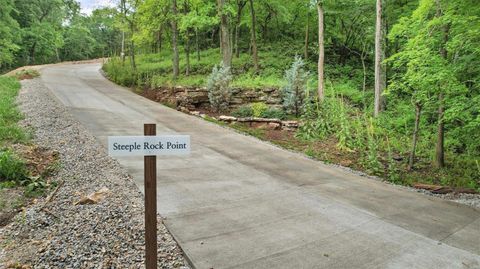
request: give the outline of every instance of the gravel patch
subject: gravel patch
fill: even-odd
[[[8,265],[13,262],[29,265],[34,268],[144,268],[144,229],[143,196],[125,170],[105,153],[104,149],[93,136],[88,133],[81,124],[72,117],[64,106],[60,104],[39,79],[22,81],[22,89],[18,98],[19,104],[26,117],[22,124],[35,130],[34,143],[60,152],[61,167],[53,179],[61,184],[50,201],[40,199],[17,215],[13,222],[0,230],[0,264]],[[158,216],[158,238],[159,268],[189,268],[180,248]],[[74,205],[80,198],[105,187],[109,189],[107,196],[97,204]]]

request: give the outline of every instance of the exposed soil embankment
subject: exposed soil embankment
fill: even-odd
[[[46,198],[39,199],[16,216],[11,223],[0,230],[0,239],[1,244],[0,262],[4,267],[45,268],[142,268],[144,259],[144,230],[143,197],[124,169],[115,161],[107,156],[104,149],[68,112],[42,84],[39,79],[22,81],[23,86],[18,99],[26,118],[23,124],[35,130],[35,143],[59,153],[59,158],[61,165],[53,179],[59,183],[59,187]],[[181,250],[159,219],[158,236],[159,268],[178,268],[187,267]],[[84,203],[85,197],[95,197],[95,201]],[[98,195],[88,196],[96,191]]]

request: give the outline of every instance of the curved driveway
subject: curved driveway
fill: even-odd
[[[158,157],[158,211],[166,218],[165,223],[196,268],[405,268],[480,268],[480,211],[468,207],[406,190],[359,176],[306,158],[191,116],[176,111],[146,99],[108,81],[99,72],[100,64],[66,64],[45,67],[42,71],[42,80],[55,95],[88,130],[105,146],[108,135],[142,135],[144,123],[157,122],[158,134],[189,133],[192,139],[192,154],[188,157]],[[117,158],[129,171],[139,186],[143,190],[143,158]]]

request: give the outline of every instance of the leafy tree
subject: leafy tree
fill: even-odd
[[[11,14],[14,9],[13,0],[0,0],[0,6],[2,7],[0,10],[0,70],[4,69],[4,66],[13,63],[14,59],[14,53],[20,48],[17,44],[19,37],[18,35],[19,27],[18,23],[12,18]]]
[[[478,99],[474,98],[469,100],[469,96],[478,89],[478,86],[463,82],[456,62],[458,58],[470,57],[478,53],[474,50],[466,50],[454,45],[459,35],[464,37],[465,31],[469,31],[469,36],[474,38],[467,41],[475,43],[475,32],[470,32],[471,27],[478,24],[478,19],[464,20],[469,12],[468,5],[463,1],[451,1],[443,3],[432,0],[423,0],[411,17],[402,19],[392,30],[391,38],[404,43],[401,51],[395,54],[389,59],[398,73],[395,77],[391,90],[397,90],[410,95],[417,109],[422,108],[432,113],[437,110],[437,142],[435,163],[439,168],[444,166],[444,153],[443,142],[444,128],[455,129],[471,124],[475,125],[478,120],[478,113],[471,114],[471,107],[478,105]],[[474,78],[478,79],[478,72]],[[417,143],[414,138],[413,144]],[[414,145],[411,152],[415,150]]]
[[[64,18],[67,14],[68,8],[62,0],[40,0],[36,1],[16,1],[16,10],[21,11],[14,16],[21,28],[22,42],[21,42],[23,62],[27,64],[35,64],[49,62],[53,59],[60,60],[58,50],[63,45],[62,32],[62,25]]]
[[[64,34],[64,44],[62,49],[63,53],[63,60],[83,60],[91,58],[93,55],[95,47],[97,43],[89,29],[81,23],[75,23],[66,30]]]

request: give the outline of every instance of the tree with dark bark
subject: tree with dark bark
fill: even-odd
[[[171,20],[172,36],[173,62],[173,78],[175,81],[178,77],[179,73],[179,60],[178,41],[178,37],[179,35],[177,23],[178,8],[177,7],[177,0],[172,0],[172,11],[173,17]]]
[[[231,67],[232,55],[231,44],[230,40],[229,25],[228,16],[225,10],[225,0],[217,0],[217,9],[218,15],[220,19],[220,43],[222,55],[223,62],[224,66],[229,68]]]
[[[383,54],[384,56],[382,45],[382,0],[376,0],[376,16],[375,39],[375,87],[374,112],[374,116],[377,117],[382,109],[383,97],[382,98],[384,84],[382,82],[382,78],[384,69],[382,61],[383,61]]]
[[[323,0],[317,1],[318,24],[318,42],[319,48],[318,65],[317,70],[318,68],[318,97],[321,102],[324,100],[325,95],[324,84],[325,86],[324,79],[324,15]]]
[[[256,75],[257,74],[259,73],[259,64],[257,47],[256,32],[256,19],[254,5],[253,0],[249,0],[250,4],[251,20],[251,36],[252,54],[254,65]]]

